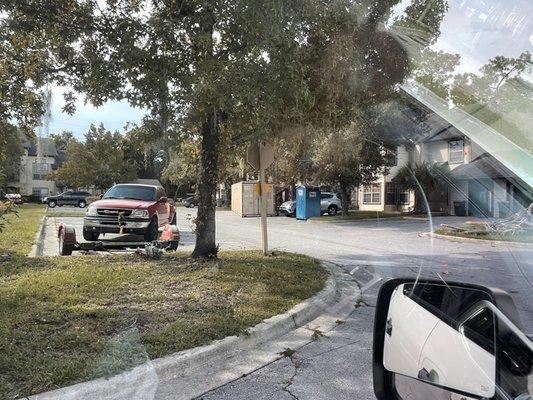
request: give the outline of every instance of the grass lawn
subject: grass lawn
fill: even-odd
[[[135,254],[125,255],[27,258],[19,256],[0,266],[0,398],[11,399],[41,392],[99,377],[112,375],[154,358],[208,343],[213,340],[243,333],[245,329],[269,317],[283,312],[322,289],[326,279],[326,272],[314,259],[300,255],[280,253],[265,257],[259,252],[222,252],[218,261],[194,261],[179,253],[164,257],[158,261],[147,261]],[[16,233],[16,239],[8,239],[8,248],[13,249],[23,245],[25,254],[37,228],[30,217],[33,229],[19,227],[25,234]],[[36,219],[43,211],[33,207],[30,212]]]
[[[372,211],[350,210],[347,216],[342,216],[340,213],[334,216],[325,215],[321,217],[312,218],[312,220],[333,221],[353,220],[370,219],[393,218],[401,218],[403,214],[399,212],[388,212]]]
[[[14,207],[18,214],[8,214],[6,217],[4,230],[0,235],[0,254],[7,253],[13,256],[26,256],[30,251],[43,216],[45,212],[46,206],[39,204],[32,204],[28,203]]]
[[[528,243],[533,243],[533,235],[529,234],[513,235],[502,235],[491,233],[472,233],[458,232],[447,229],[438,229],[434,231],[437,234],[450,236],[455,237],[459,237],[477,239],[491,240],[500,241],[519,242]]]

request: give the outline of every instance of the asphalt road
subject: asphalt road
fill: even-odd
[[[372,386],[371,365],[372,332],[374,307],[378,289],[383,281],[391,277],[421,277],[487,285],[509,291],[517,305],[526,333],[533,333],[533,247],[524,245],[462,242],[432,238],[419,234],[430,230],[430,221],[384,219],[347,222],[306,222],[284,217],[269,218],[269,235],[270,249],[304,253],[339,265],[351,274],[361,287],[364,301],[344,323],[339,324],[338,328],[301,349],[289,358],[284,358],[248,375],[206,394],[201,398],[210,399],[374,399]],[[261,247],[259,218],[241,218],[228,211],[218,211],[217,216],[217,239],[222,249],[248,249]],[[81,235],[81,217],[49,218],[44,249],[45,255],[57,255],[57,240],[53,234],[55,224],[60,220],[73,224]],[[195,241],[186,216],[196,211],[180,208],[178,222],[182,234],[181,249],[192,249]],[[438,217],[433,220],[435,227],[442,223],[459,223],[465,219],[448,217]],[[320,220],[327,221],[327,216]]]

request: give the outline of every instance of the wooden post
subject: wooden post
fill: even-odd
[[[266,255],[268,251],[268,245],[267,222],[267,196],[265,188],[266,188],[265,175],[265,169],[261,167],[260,170],[260,181],[259,183],[260,187],[259,192],[260,190],[260,214],[261,222],[262,240],[263,254]]]

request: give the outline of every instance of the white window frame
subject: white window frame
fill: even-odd
[[[379,205],[383,202],[381,200],[382,184],[380,183],[372,183],[363,187],[363,204],[374,205]],[[366,196],[370,196],[370,200],[368,201]]]
[[[464,140],[460,139],[458,140],[452,140],[448,142],[448,159],[449,164],[460,164],[464,163]],[[454,157],[457,157],[457,155],[460,155],[460,159]],[[451,148],[456,146],[457,144],[458,148]]]

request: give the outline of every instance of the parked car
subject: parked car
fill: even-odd
[[[182,200],[182,204],[186,207],[189,208],[193,208],[197,206],[198,204],[198,199],[194,196],[190,196],[192,197],[188,197]]]
[[[321,192],[321,214],[327,213],[332,216],[337,214],[337,213],[342,207],[341,201],[335,193],[325,192]]]
[[[128,233],[144,235],[144,241],[152,241],[158,238],[158,228],[168,223],[176,225],[176,209],[166,196],[165,190],[160,186],[136,184],[119,184],[114,186],[103,195],[101,199],[90,204],[84,218],[83,233],[84,239],[88,241],[96,241],[101,233]]]
[[[57,206],[63,206],[67,205],[80,207],[81,208],[85,208],[87,205],[87,197],[91,196],[90,192],[80,191],[68,191],[60,194],[56,196],[52,196],[45,198],[47,203],[49,207],[53,208]]]
[[[4,195],[3,196],[6,200],[11,201],[15,204],[22,204],[23,202],[22,196],[20,194],[16,193],[7,193]]]
[[[336,215],[338,211],[342,208],[341,201],[335,193],[323,192],[321,195],[321,214],[327,213],[330,215]],[[292,201],[286,201],[280,205],[279,210],[280,213],[287,216],[292,217],[296,216],[296,202],[291,200]]]
[[[278,209],[280,213],[288,217],[294,217],[296,213],[296,202],[294,201],[285,201],[280,205]]]

